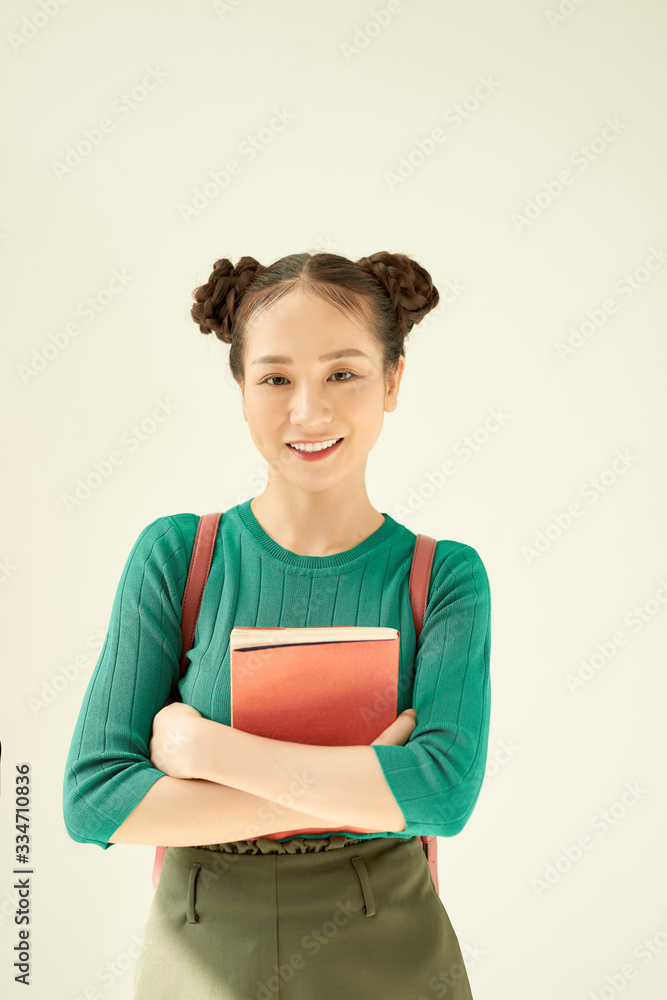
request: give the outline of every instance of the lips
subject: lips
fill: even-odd
[[[289,445],[306,444],[315,444],[322,443],[325,441],[335,441],[336,443],[343,438],[328,438],[326,439],[301,439],[293,441],[285,442]]]
[[[289,447],[293,454],[299,459],[307,461],[316,461],[324,458],[336,451],[344,439],[342,437],[337,439],[335,443],[323,448],[310,451],[303,450],[293,447],[291,443],[286,442],[286,447]],[[315,444],[316,442],[302,442]]]

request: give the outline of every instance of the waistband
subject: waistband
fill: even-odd
[[[356,839],[346,835],[333,835],[309,838],[301,836],[294,837],[283,842],[263,837],[252,840],[242,840],[217,844],[197,845],[199,848],[223,853],[238,854],[302,854],[339,849],[348,845],[363,843],[367,840],[383,838],[370,838]]]

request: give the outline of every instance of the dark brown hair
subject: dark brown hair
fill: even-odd
[[[396,371],[399,356],[404,355],[404,341],[413,326],[439,303],[439,295],[428,272],[416,261],[403,254],[393,254],[382,251],[356,261],[331,253],[301,253],[286,256],[266,267],[252,257],[244,256],[235,265],[226,257],[216,261],[208,281],[193,292],[195,303],[190,314],[202,333],[214,333],[222,341],[231,344],[229,363],[232,374],[240,385],[244,380],[244,332],[250,317],[258,310],[269,306],[283,295],[297,287],[310,291],[344,311],[352,312],[365,323],[383,351],[385,378]]]

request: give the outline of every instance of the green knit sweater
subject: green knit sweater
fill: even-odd
[[[153,767],[148,753],[153,717],[165,703],[173,684],[179,683],[182,700],[209,719],[230,725],[229,637],[233,626],[386,626],[400,631],[399,684],[396,714],[413,705],[418,722],[406,746],[373,746],[384,775],[406,821],[406,830],[367,834],[343,831],[362,840],[368,837],[454,836],[465,826],[479,795],[486,764],[490,710],[490,588],[483,562],[474,547],[452,540],[437,541],[423,629],[417,646],[407,584],[416,534],[386,514],[382,526],[352,549],[323,557],[298,555],[278,545],[261,527],[247,501],[223,512],[186,675],[178,682],[181,647],[180,609],[199,516],[191,512],[159,517],[142,530],[129,555],[119,583],[103,648],[86,690],[70,746],[64,776],[63,814],[68,834],[76,841],[110,847],[109,839],[163,772]]]

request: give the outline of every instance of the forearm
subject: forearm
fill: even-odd
[[[284,831],[341,826],[329,817],[308,814],[242,790],[203,779],[182,779],[165,775],[155,782],[126,819],[109,839],[113,843],[188,846],[251,839]]]
[[[269,739],[219,724],[211,720],[201,719],[196,723],[202,727],[199,744],[197,773],[207,780],[236,788],[274,803],[287,802],[291,806],[296,804],[311,815],[330,822],[336,827],[347,825],[359,830],[396,832],[406,829],[405,819],[385,779],[378,760],[371,746],[319,746]]]

